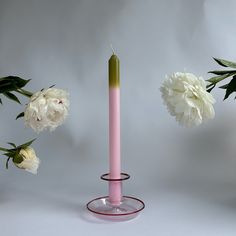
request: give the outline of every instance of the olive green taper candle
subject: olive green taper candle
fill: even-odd
[[[109,87],[119,87],[120,85],[120,73],[119,62],[119,58],[113,53],[114,54],[110,57],[109,62]]]

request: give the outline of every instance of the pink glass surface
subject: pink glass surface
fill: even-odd
[[[116,221],[123,221],[130,220],[136,217],[140,211],[144,209],[145,205],[144,202],[136,198],[127,196],[123,196],[121,201],[119,205],[115,205],[111,204],[109,200],[109,196],[104,196],[106,197],[100,197],[95,199],[91,201],[87,204],[87,208],[90,212],[94,213],[95,216],[102,219]]]

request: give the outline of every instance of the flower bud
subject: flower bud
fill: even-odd
[[[18,154],[13,158],[13,162],[17,167],[25,170],[34,174],[37,174],[37,170],[39,166],[40,162],[39,158],[37,158],[36,154],[33,148],[29,146],[28,147],[20,149],[19,154]]]

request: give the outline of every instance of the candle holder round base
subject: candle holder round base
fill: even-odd
[[[112,203],[109,196],[102,196],[104,197],[99,197],[95,199],[94,199],[87,203],[87,209],[97,217],[101,219],[115,221],[125,221],[130,220],[134,218],[144,209],[145,205],[143,201],[137,198],[129,196],[122,196],[120,201],[118,202],[120,203]],[[122,183],[121,182],[121,181],[129,179],[130,177],[128,174],[122,173],[119,179],[113,179],[109,177],[109,174],[105,174],[101,176],[101,179],[108,181],[114,181]]]
[[[128,196],[123,196],[121,201],[119,205],[115,205],[111,204],[109,200],[109,196],[104,196],[106,197],[100,197],[95,199],[91,201],[87,204],[87,209],[91,212],[97,217],[105,220],[120,221],[125,221],[130,220],[134,218],[138,215],[140,211],[144,209],[144,203],[140,200],[136,198]]]

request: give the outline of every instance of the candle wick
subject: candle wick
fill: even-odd
[[[111,49],[113,53],[114,56],[115,53],[114,49],[111,43],[110,45]]]

